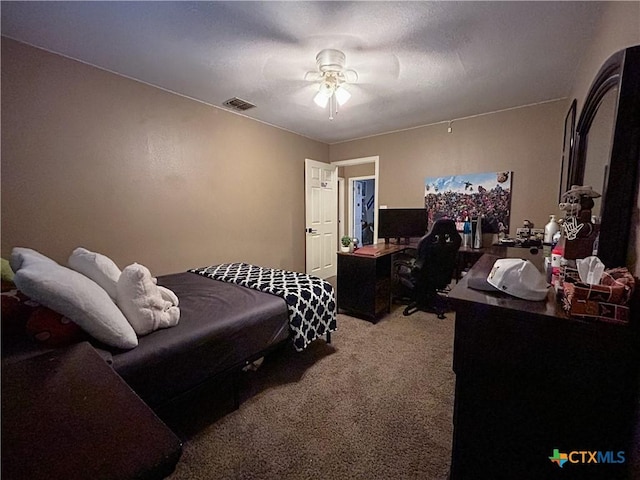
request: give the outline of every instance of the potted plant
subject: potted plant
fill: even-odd
[[[345,252],[346,253],[350,251],[352,247],[352,241],[351,237],[344,235],[341,239],[341,252]]]

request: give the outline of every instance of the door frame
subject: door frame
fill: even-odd
[[[338,248],[341,244],[341,238],[346,235],[345,224],[346,226],[344,213],[345,205],[345,179],[341,177],[337,177],[338,185]]]
[[[374,180],[374,231],[377,224],[375,198],[375,186],[376,180],[375,175],[366,175],[368,176],[350,177],[349,180],[348,194],[349,204],[349,232],[353,234],[355,233],[354,230],[355,225],[352,224],[354,219],[355,213],[353,202],[354,194],[354,182],[357,181],[370,180]],[[374,244],[377,243],[374,236]],[[362,243],[358,245],[362,246]],[[362,242],[362,239],[358,239],[361,241]]]
[[[379,174],[379,156],[373,156],[342,160],[331,162],[332,165],[341,166],[349,166],[372,163],[374,164],[374,172],[373,179],[375,180],[374,191],[374,244],[378,243],[378,222],[379,200],[379,185],[380,181]],[[349,210],[347,219],[353,218],[353,205],[351,205],[352,201],[350,199]],[[345,228],[345,231],[349,231],[349,228]]]

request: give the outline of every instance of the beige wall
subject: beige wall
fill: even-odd
[[[356,165],[339,167],[338,171],[338,175],[346,180],[350,178],[364,176],[371,176],[375,175],[375,165],[373,162]]]
[[[569,105],[567,101],[556,101],[535,106],[525,107],[453,122],[452,133],[447,133],[447,123],[439,124],[337,144],[330,146],[330,161],[376,155],[380,156],[379,203],[390,208],[404,208],[424,206],[424,179],[428,177],[499,171],[513,171],[511,232],[515,234],[515,228],[521,226],[524,219],[529,219],[541,228],[548,222],[548,215],[558,213],[557,205],[564,116]]]
[[[304,157],[328,161],[328,146],[216,108],[9,40],[2,37],[2,255],[6,258],[14,245],[34,248],[65,264],[72,249],[79,245],[110,255],[121,268],[134,261],[147,265],[156,275],[219,262],[246,261],[268,266],[304,271]]]

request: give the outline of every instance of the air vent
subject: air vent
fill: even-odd
[[[256,107],[256,106],[244,100],[234,97],[224,102],[223,105],[227,107],[231,108],[235,110],[244,111]]]

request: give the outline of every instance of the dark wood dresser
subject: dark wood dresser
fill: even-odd
[[[633,327],[599,322],[586,322],[566,317],[550,288],[546,301],[534,302],[521,300],[499,292],[485,292],[468,288],[468,275],[456,285],[449,296],[456,311],[453,367],[456,377],[451,479],[615,479],[629,478],[629,460],[632,454],[631,440],[635,407],[637,403],[639,356],[637,331]],[[556,450],[567,455],[577,452],[561,467],[550,459]],[[492,266],[482,257],[473,268],[489,271]],[[620,462],[619,452],[623,452],[624,461]],[[604,460],[594,464],[593,458]]]
[[[63,349],[59,349],[17,362],[2,364],[2,478],[7,480],[38,479],[56,480],[91,479],[115,480],[136,479],[162,479],[173,472],[182,452],[181,441],[106,363],[91,345],[85,342]]]

